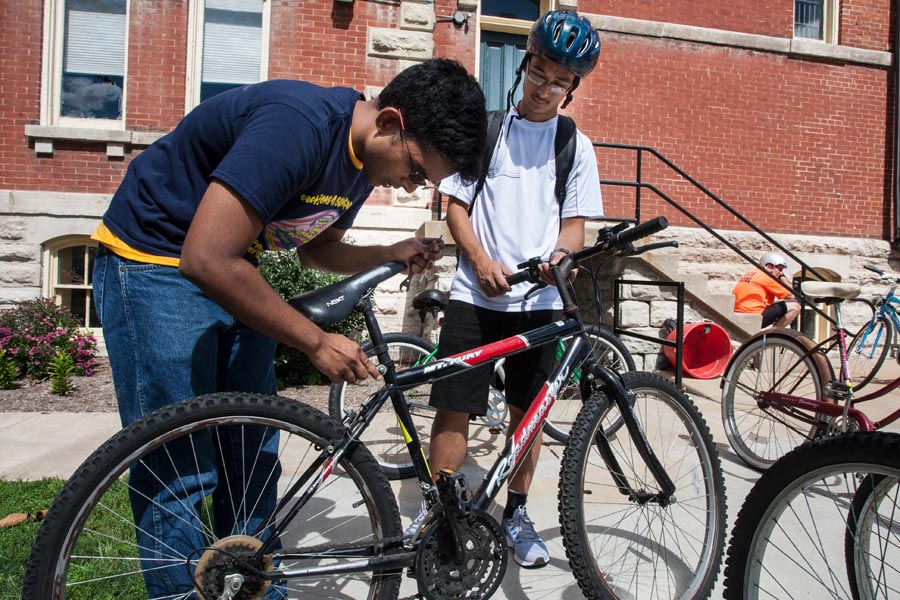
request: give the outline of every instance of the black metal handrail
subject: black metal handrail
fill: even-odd
[[[620,144],[594,142],[593,147],[635,151],[635,181],[622,181],[601,179],[599,184],[635,188],[635,210],[634,219],[626,218],[617,220],[636,223],[641,222],[641,190],[647,189],[689,218],[700,227],[707,231],[731,250],[765,273],[796,296],[802,305],[813,310],[832,324],[836,324],[835,319],[817,306],[804,295],[801,290],[788,287],[766,271],[764,267],[728,240],[657,187],[643,180],[643,154],[648,153],[657,159],[714,202],[767,241],[799,264],[803,274],[810,273],[824,282],[825,277],[803,261],[764,231],[656,150],[650,147]]]

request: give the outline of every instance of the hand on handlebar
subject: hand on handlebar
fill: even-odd
[[[542,262],[537,266],[541,280],[545,285],[555,286],[555,282],[550,271],[551,267],[559,263],[565,254],[561,253],[556,253],[551,255],[550,260],[546,262]],[[577,268],[571,271],[568,277],[568,282],[573,282],[577,275]]]
[[[503,295],[510,291],[511,287],[507,282],[505,276],[511,273],[508,268],[500,263],[489,258],[486,258],[473,263],[473,265],[478,282],[481,289],[487,297],[495,297]]]

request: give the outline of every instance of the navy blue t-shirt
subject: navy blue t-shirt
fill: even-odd
[[[184,117],[175,130],[145,149],[131,164],[102,221],[124,243],[139,251],[157,256],[180,257],[182,245],[201,198],[212,179],[220,180],[249,202],[266,224],[259,241],[264,249],[285,249],[300,246],[331,226],[348,230],[372,188],[361,169],[353,164],[349,148],[350,124],[355,103],[362,98],[358,92],[347,88],[324,88],[300,81],[272,80],[227,91],[205,101]]]

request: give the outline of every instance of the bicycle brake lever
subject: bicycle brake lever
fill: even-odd
[[[537,292],[541,289],[548,286],[545,282],[541,281],[541,282],[536,284],[531,287],[524,297],[525,300],[529,299],[533,294]]]

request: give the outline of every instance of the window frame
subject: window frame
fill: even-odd
[[[125,0],[125,30],[121,117],[117,119],[98,119],[61,116],[61,96],[63,65],[63,57],[65,45],[65,14],[66,0],[44,0],[43,44],[42,55],[40,123],[47,126],[68,127],[87,129],[126,130],[128,65],[128,57],[130,30],[131,0]]]
[[[87,249],[92,248],[97,249],[99,245],[98,241],[93,240],[87,235],[65,235],[46,242],[42,250],[44,267],[43,288],[43,297],[52,297],[57,304],[63,306],[63,296],[57,292],[63,289],[86,290],[85,305],[85,319],[80,328],[89,331],[96,336],[102,335],[102,330],[99,323],[96,327],[90,327],[89,322],[93,301],[93,285],[92,276],[89,272],[90,263]],[[85,247],[85,284],[59,284],[59,269],[60,265],[59,254],[63,251],[75,247]]]
[[[817,41],[829,44],[839,44],[839,28],[840,0],[821,0],[822,4],[822,38],[812,38],[797,36],[796,23],[797,1],[795,0],[793,4],[792,19],[792,39]]]
[[[203,56],[205,0],[189,0],[187,59],[185,90],[185,114],[189,112],[200,103],[202,78],[202,62]],[[261,54],[260,59],[260,71],[258,81],[265,81],[268,77],[269,45],[270,39],[271,0],[262,0]]]

